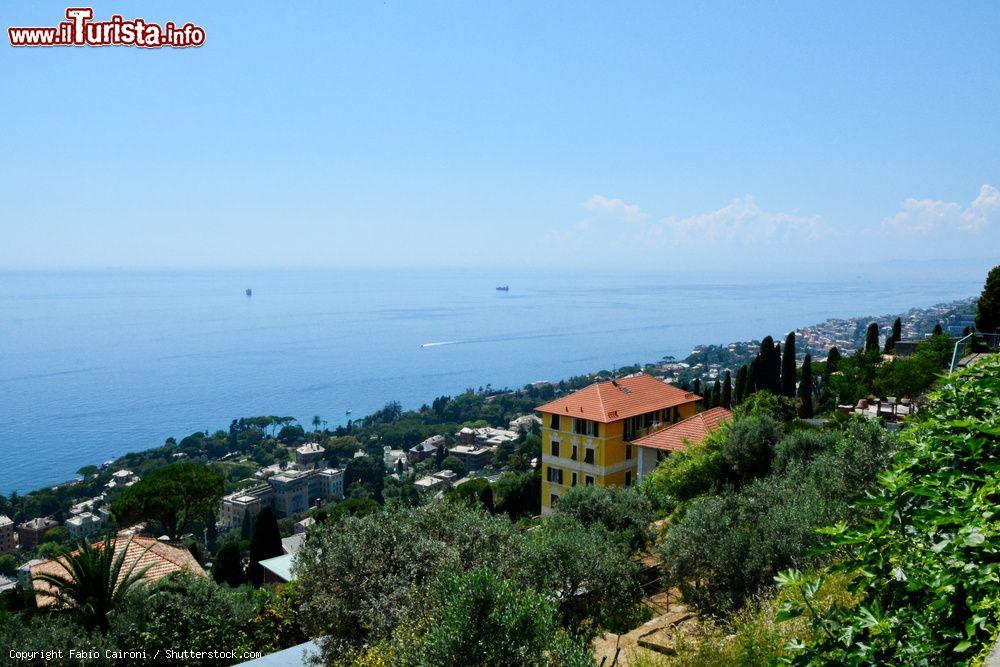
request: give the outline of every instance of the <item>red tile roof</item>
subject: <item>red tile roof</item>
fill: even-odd
[[[606,423],[702,400],[700,396],[691,392],[687,392],[648,375],[638,375],[632,377],[597,383],[537,408],[539,412],[571,416]]]
[[[732,419],[732,412],[719,406],[700,413],[634,441],[633,444],[660,450],[671,451],[680,451],[686,449],[688,445],[701,442],[709,432],[716,429],[724,422]]]
[[[149,537],[135,536],[130,538],[121,536],[114,543],[116,556],[122,549],[127,549],[122,570],[123,574],[128,572],[134,563],[138,562],[135,570],[150,566],[143,578],[144,581],[154,581],[180,570],[185,570],[203,577],[207,576],[203,569],[186,548],[169,544]],[[66,570],[55,560],[45,560],[30,567],[32,578],[40,574],[67,576]],[[45,593],[52,587],[46,582],[34,581],[33,585],[36,593],[36,605],[40,607],[52,605],[56,600]],[[103,541],[93,545],[103,549]]]

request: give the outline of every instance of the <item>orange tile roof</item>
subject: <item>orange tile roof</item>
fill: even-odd
[[[116,556],[123,549],[127,549],[122,570],[124,575],[137,561],[136,570],[150,566],[143,578],[144,581],[153,581],[182,570],[186,570],[199,576],[206,577],[206,573],[186,548],[169,544],[149,537],[135,536],[130,539],[122,536],[114,544]],[[32,578],[40,574],[67,576],[66,570],[55,560],[45,560],[30,567]],[[34,581],[33,585],[36,593],[36,605],[40,607],[52,605],[56,600],[45,593],[52,588],[47,582]],[[103,547],[103,541],[93,544],[99,548]]]
[[[724,422],[732,419],[732,412],[719,406],[700,413],[634,441],[633,444],[660,450],[671,451],[680,451],[686,449],[688,445],[701,442],[709,432],[716,429]]]
[[[702,400],[700,396],[665,383],[653,377],[644,374],[622,379],[595,383],[585,388],[537,408],[539,412],[571,416],[606,423]]]

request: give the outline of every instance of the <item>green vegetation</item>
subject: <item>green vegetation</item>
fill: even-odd
[[[124,564],[128,549],[123,547],[116,553],[116,542],[109,535],[101,545],[82,544],[77,551],[60,557],[55,562],[63,571],[36,575],[36,581],[47,584],[43,594],[59,607],[68,609],[83,627],[89,630],[97,629],[105,631],[109,628],[110,617],[123,606],[125,598],[139,583],[150,566],[137,568],[138,559],[126,570]]]
[[[310,635],[325,637],[324,650],[329,659],[347,653],[362,664],[441,664],[450,664],[454,651],[467,652],[471,664],[493,664],[499,651],[536,657],[519,664],[539,662],[542,654],[554,664],[580,664],[584,640],[602,628],[628,629],[639,616],[637,604],[641,596],[634,546],[652,514],[648,502],[638,491],[579,487],[566,494],[554,514],[532,531],[501,513],[490,514],[473,494],[462,494],[419,508],[389,507],[368,516],[345,517],[336,524],[326,523],[312,529],[295,565],[303,601],[303,613]],[[465,632],[456,634],[453,624],[464,618]],[[615,514],[606,518],[600,511],[601,507],[615,507]],[[492,637],[482,636],[488,627]]]
[[[989,273],[978,302],[975,323],[980,332],[989,333],[1000,331],[1000,266],[996,266]]]
[[[127,524],[139,521],[155,521],[172,540],[178,540],[195,518],[200,519],[213,510],[224,490],[224,479],[220,474],[202,465],[189,462],[167,465],[153,471],[123,492],[112,504],[113,511],[119,522]]]
[[[877,474],[888,465],[895,442],[880,425],[859,419],[850,420],[843,431],[807,429],[795,422],[784,424],[772,415],[781,415],[780,401],[767,401],[767,393],[758,393],[739,416],[698,445],[666,460],[644,482],[645,491],[673,516],[660,548],[666,581],[680,588],[686,600],[708,613],[725,615],[772,586],[774,576],[783,568],[815,563],[809,552],[821,542],[814,530],[846,516],[851,501],[873,486]]]
[[[797,643],[797,662],[812,664],[965,664],[984,651],[1000,629],[999,561],[996,556],[996,510],[1000,489],[1000,362],[997,358],[949,377],[932,395],[929,409],[903,434],[901,451],[891,469],[881,476],[871,498],[857,504],[856,510],[823,532],[825,549],[834,564],[815,574],[785,573],[781,581],[795,594],[785,606],[782,617],[794,617],[808,611],[818,581],[841,571],[853,577],[852,591],[862,599],[857,606],[837,606],[813,618],[813,641]]]

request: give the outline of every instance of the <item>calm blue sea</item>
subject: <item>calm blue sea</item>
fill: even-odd
[[[756,338],[834,317],[895,312],[979,293],[981,277],[918,276],[905,279],[856,276],[828,280],[704,281],[688,276],[552,271],[396,270],[138,271],[109,270],[70,272],[0,272],[0,492],[24,491],[70,479],[80,466],[161,444],[166,437],[225,428],[234,417],[264,414],[294,415],[307,424],[316,413],[332,425],[369,413],[391,399],[413,408],[438,396],[481,386],[514,386],[673,355],[683,358],[695,344]],[[493,289],[508,283],[509,293]]]

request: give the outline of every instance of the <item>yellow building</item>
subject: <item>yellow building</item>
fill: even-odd
[[[640,457],[632,441],[693,415],[700,397],[647,375],[597,383],[535,409],[542,414],[542,513],[547,514],[563,492],[577,484],[609,486],[629,486],[637,480]]]

